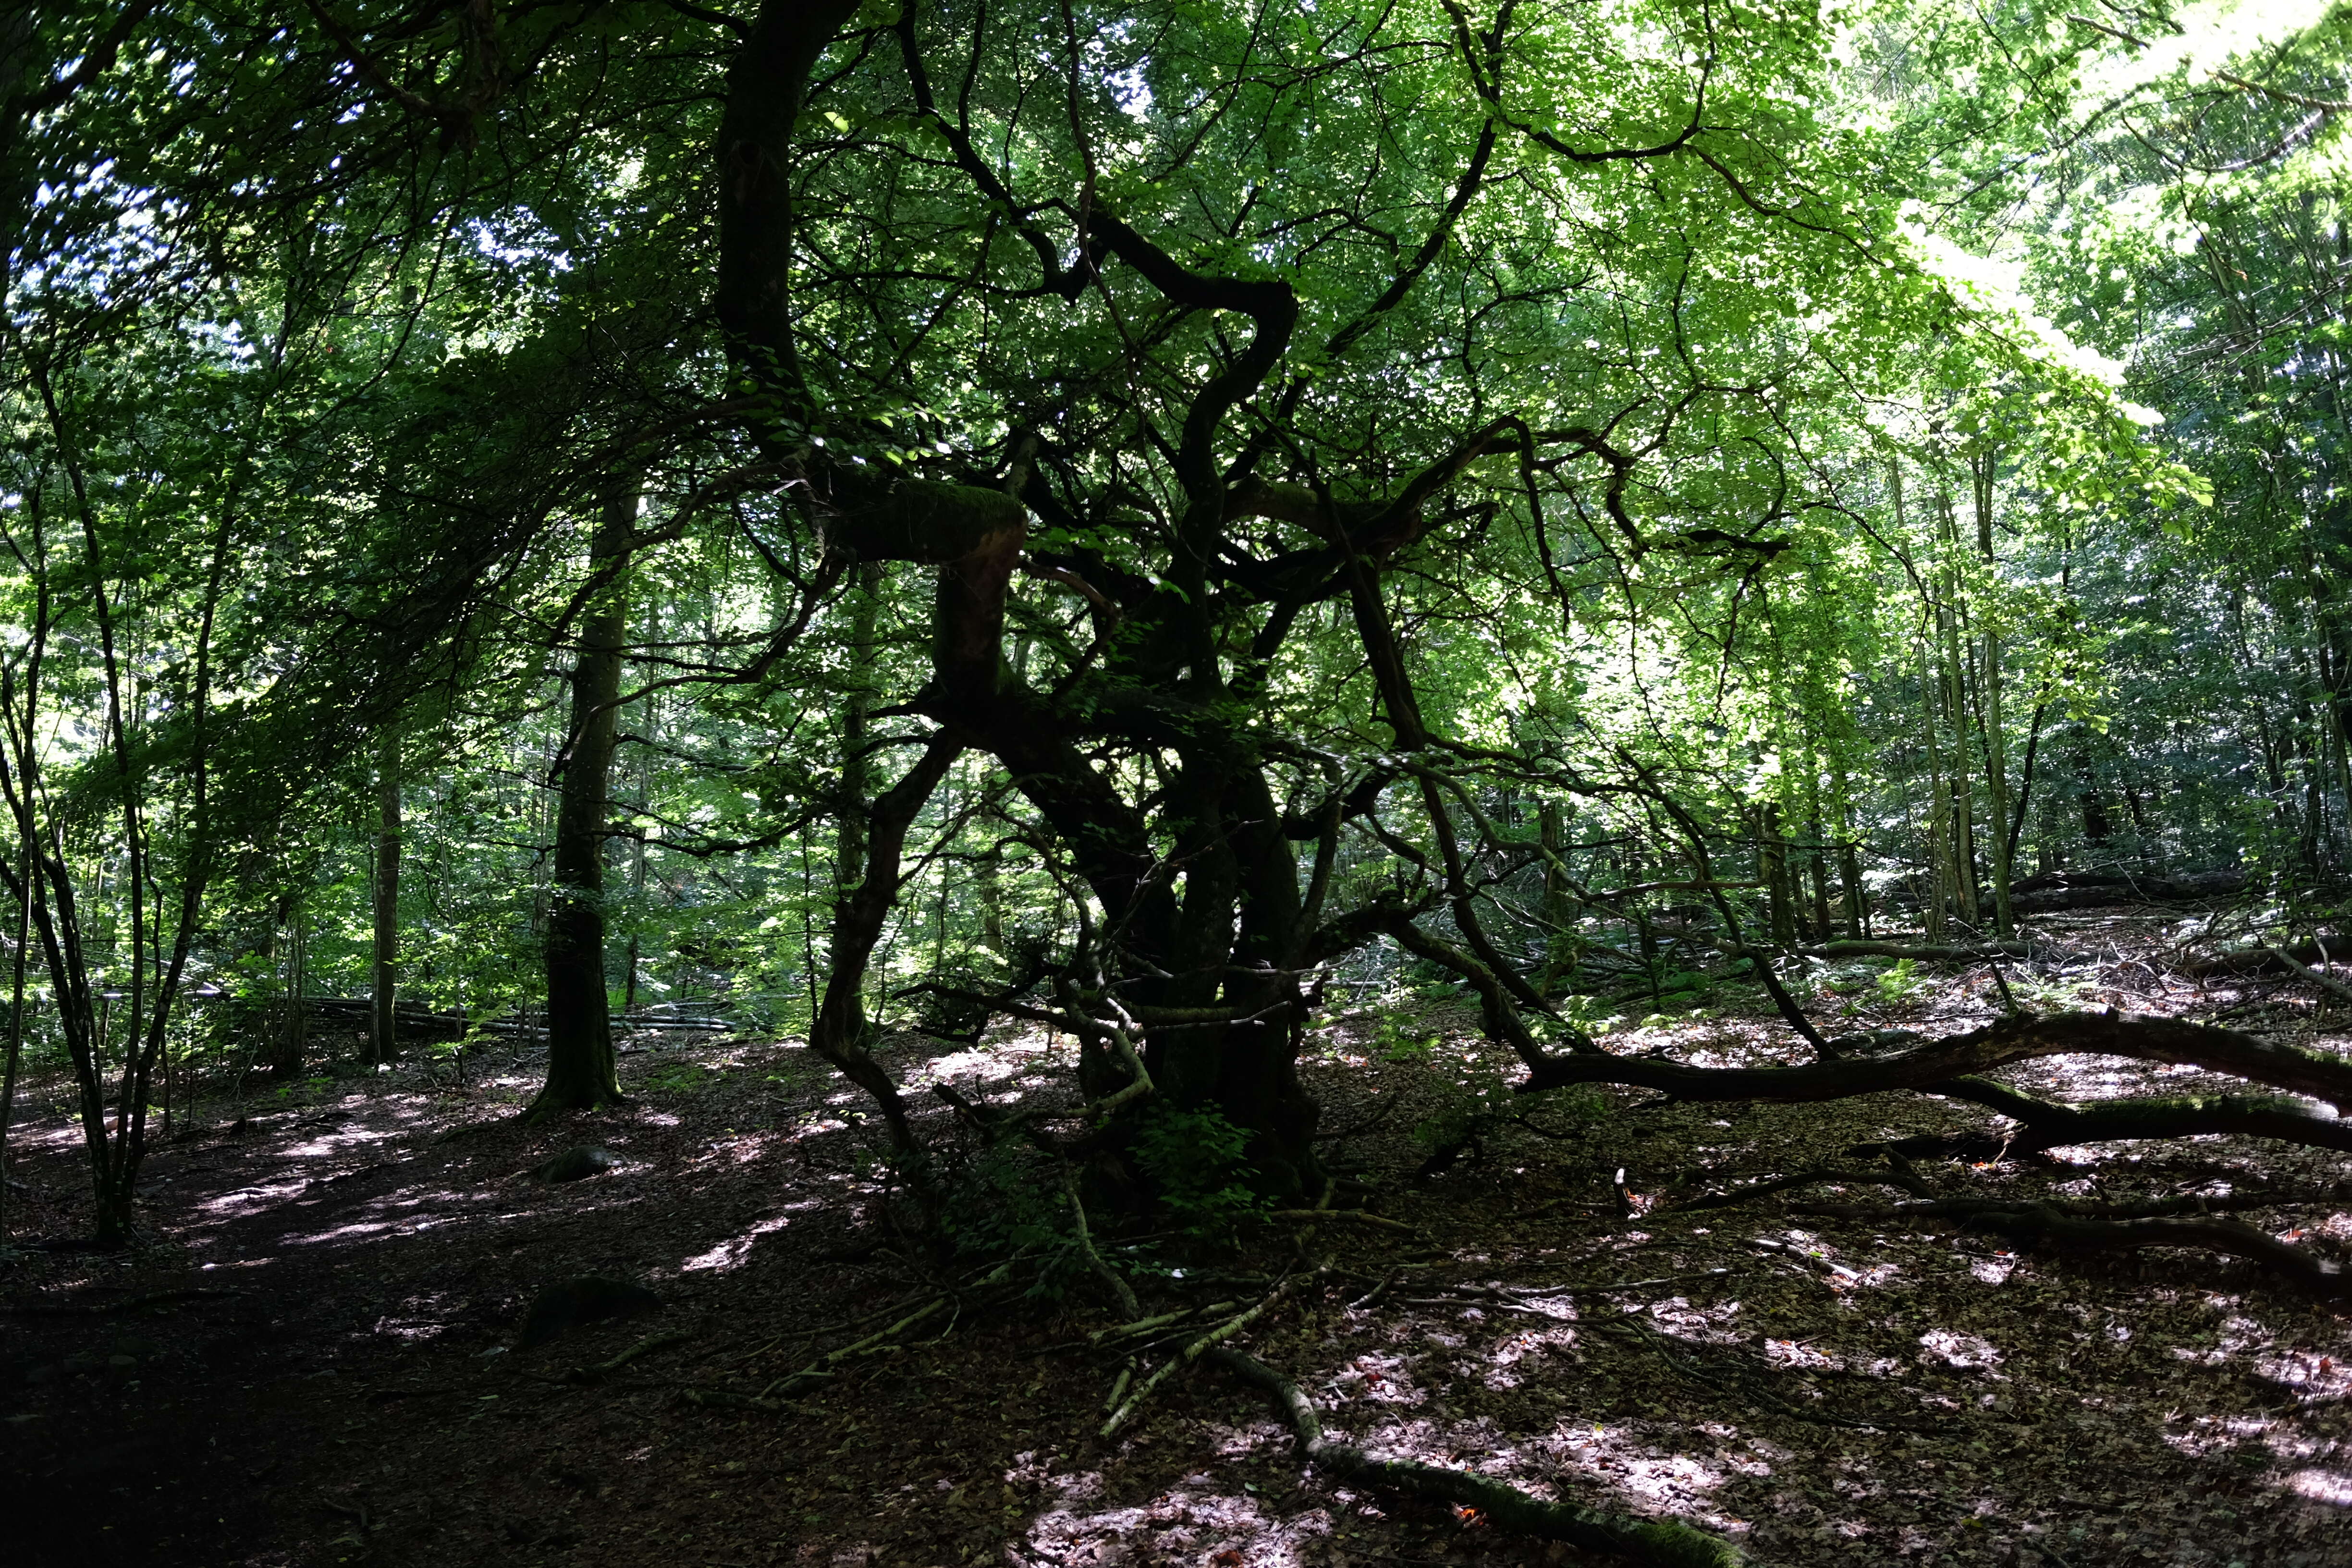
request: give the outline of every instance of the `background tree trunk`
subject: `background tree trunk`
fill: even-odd
[[[398,973],[398,902],[403,839],[399,738],[397,730],[388,721],[380,735],[377,786],[378,810],[373,900],[373,977],[369,1057],[372,1065],[391,1062],[396,1054],[395,998]]]
[[[1989,626],[1981,635],[1981,662],[1979,683],[1980,729],[1986,769],[1993,903],[1998,935],[2005,940],[2015,932],[2011,900],[2011,805],[2007,772],[2002,694],[2002,643],[2000,634]],[[1995,456],[1988,451],[1971,460],[1979,549],[1989,568],[1995,564],[1992,531]]]
[[[638,486],[635,479],[615,485],[607,496],[587,563],[591,575],[611,574],[583,619],[581,644],[572,674],[568,753],[562,766],[553,855],[553,896],[545,951],[549,1056],[548,1076],[530,1109],[532,1115],[557,1110],[591,1110],[620,1102],[604,962],[606,919],[604,899],[604,852],[610,809],[610,773],[617,731],[618,699],[627,621],[626,563],[638,508]]]
[[[857,565],[850,601],[849,673],[847,699],[842,717],[842,802],[837,815],[835,886],[846,889],[865,877],[868,815],[874,769],[867,749],[877,663],[876,642],[883,574],[882,563],[868,561]]]

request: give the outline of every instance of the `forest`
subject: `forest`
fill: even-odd
[[[33,1568],[89,1564],[1344,1568],[1391,1564],[2352,1565],[2352,8],[2301,0],[0,0],[0,1556]]]

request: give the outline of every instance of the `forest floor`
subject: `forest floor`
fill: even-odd
[[[404,1070],[201,1101],[151,1159],[143,1244],[112,1256],[18,1246],[0,1264],[0,1554],[28,1568],[121,1563],[405,1568],[1192,1563],[1212,1568],[1588,1561],[1575,1551],[1504,1535],[1481,1516],[1333,1485],[1299,1464],[1269,1405],[1208,1365],[1171,1378],[1115,1438],[1097,1436],[1119,1356],[1086,1346],[1116,1314],[1079,1274],[1055,1300],[898,1254],[853,1094],[794,1044],[639,1035],[623,1111],[539,1127],[510,1119],[533,1085],[529,1056],[488,1060],[462,1090]],[[1411,1133],[1454,1075],[1489,1069],[1467,1007],[1423,1004],[1404,1033],[1441,1037],[1426,1059],[1397,1050],[1396,1016],[1344,1015],[1318,1032],[1310,1075],[1334,1142],[1391,1221],[1249,1222],[1236,1249],[1179,1237],[1104,1242],[1132,1265],[1147,1313],[1199,1292],[1246,1305],[1304,1258],[1328,1265],[1236,1341],[1311,1394],[1332,1430],[1379,1449],[1475,1469],[1554,1499],[1685,1518],[1729,1536],[1759,1564],[2352,1564],[2352,1315],[2237,1261],[2183,1252],[2089,1257],[2026,1250],[1937,1221],[1891,1225],[1801,1213],[1790,1200],[1884,1204],[1881,1188],[1813,1188],[1717,1210],[1675,1210],[1700,1194],[1849,1158],[1852,1144],[1984,1124],[1978,1110],[1912,1094],[1811,1106],[1656,1106],[1628,1091],[1557,1140],[1510,1128],[1432,1181]],[[2338,1153],[2216,1139],[2055,1150],[2046,1161],[1920,1166],[1945,1194],[2281,1194],[2239,1216],[2327,1256],[2352,1255],[2352,1166]],[[2174,979],[2157,914],[2108,910],[2042,922],[2074,961],[2011,976],[2028,1005],[2118,1004],[2352,1049],[2299,983]],[[1943,968],[1881,985],[1882,963],[1822,970],[1811,1003],[1864,1026],[1961,1028],[1997,1011],[1987,969]],[[18,1239],[75,1234],[82,1156],[54,1086],[37,1085],[16,1138]],[[1060,1084],[1054,1046],[1035,1037],[969,1051],[898,1041],[893,1069],[1001,1101]],[[1785,1030],[1727,984],[1708,1016],[1652,1019],[1611,1039],[1696,1060],[1793,1058]],[[511,1350],[519,1314],[541,1286],[587,1273],[650,1285],[661,1310]],[[963,1297],[776,1410],[691,1404],[687,1389],[754,1395],[820,1355],[892,1324],[936,1296],[944,1277]],[[2011,1081],[2072,1098],[2196,1087],[2196,1072],[2065,1057],[2014,1070]],[[545,1183],[530,1168],[582,1142],[611,1148],[622,1163],[585,1180]],[[563,1376],[661,1334],[685,1335],[593,1382]]]

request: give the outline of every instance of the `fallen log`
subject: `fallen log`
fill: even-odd
[[[1788,1068],[1699,1068],[1654,1058],[1628,1058],[1600,1052],[1546,1057],[1533,1068],[1520,1092],[1585,1083],[1617,1083],[1658,1090],[1678,1099],[1696,1101],[1748,1100],[1811,1102],[1893,1090],[1935,1090],[1933,1086],[2010,1063],[2063,1054],[2095,1054],[2200,1067],[2343,1106],[2352,1105],[2352,1062],[2341,1057],[2179,1019],[2108,1010],[2046,1016],[2021,1015],[1892,1055],[1863,1058],[1836,1058]]]
[[[2329,934],[2285,949],[2258,945],[2197,959],[2182,965],[2178,973],[2196,978],[2249,975],[2270,973],[2310,972],[2307,966],[2337,962],[2352,962],[2352,938]]]
[[[1803,946],[1796,950],[1806,955],[1823,958],[1881,957],[1918,962],[1974,963],[2002,957],[2031,957],[2031,944],[2018,941],[1997,941],[1969,944],[1904,943],[1884,941],[1839,939],[1815,946]]]
[[[2154,875],[2096,875],[2057,873],[2026,879],[2011,887],[2011,909],[2018,913],[2044,913],[2123,903],[2189,903],[2242,892],[2247,881],[2241,870],[2230,868],[2170,878]]]
[[[1480,1510],[1496,1527],[1665,1568],[1738,1568],[1743,1559],[1729,1542],[1673,1521],[1634,1519],[1572,1504],[1546,1502],[1507,1484],[1464,1471],[1402,1459],[1381,1458],[1326,1435],[1310,1400],[1297,1384],[1240,1351],[1220,1346],[1208,1353],[1209,1360],[1271,1397],[1296,1435],[1301,1458],[1334,1475],[1354,1481],[1390,1487],[1424,1500]]]
[[[1875,957],[1918,963],[1972,963],[2035,956],[2028,942],[1989,941],[1973,944],[1911,943],[1874,940],[1840,939],[1824,943],[1780,950],[1808,957],[1828,960]],[[1776,952],[1734,943],[1721,949],[1727,956],[1745,957],[1756,953],[1769,957]],[[2039,951],[2042,957],[2061,957],[2059,952],[2045,942]]]

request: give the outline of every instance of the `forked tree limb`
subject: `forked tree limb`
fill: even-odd
[[[1574,1505],[1543,1501],[1505,1483],[1459,1470],[1398,1458],[1382,1458],[1326,1435],[1312,1403],[1297,1384],[1242,1352],[1223,1346],[1211,1351],[1207,1359],[1273,1398],[1297,1438],[1301,1458],[1347,1479],[1392,1488],[1427,1500],[1477,1509],[1499,1528],[1625,1557],[1658,1568],[1737,1568],[1742,1560],[1731,1543],[1674,1521],[1641,1520]]]
[[[2264,1040],[2235,1031],[2168,1017],[2108,1011],[2016,1016],[1885,1058],[1837,1059],[1776,1068],[1697,1068],[1658,1058],[1602,1055],[1549,1056],[1532,1070],[1524,1092],[1580,1083],[1611,1082],[1652,1089],[1688,1101],[1755,1100],[1811,1102],[1902,1089],[1937,1091],[1936,1084],[2013,1062],[2064,1054],[2096,1054],[2199,1067],[2316,1098],[2337,1106],[2352,1105],[2352,1061],[2333,1054]]]
[[[2295,974],[2340,999],[2352,1000],[2352,988],[2303,962],[2291,952],[2274,950],[2274,954],[2284,967]]]

